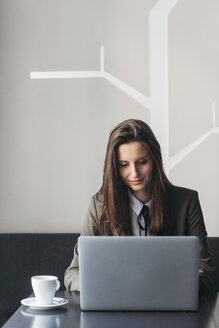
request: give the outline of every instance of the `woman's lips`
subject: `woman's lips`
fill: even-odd
[[[131,180],[130,182],[135,185],[140,184],[142,181],[142,179],[137,179],[139,180]]]

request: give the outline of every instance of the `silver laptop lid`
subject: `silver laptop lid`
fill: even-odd
[[[139,310],[196,310],[198,306],[198,282],[199,260],[199,239],[193,236],[185,237],[99,237],[92,236],[85,237],[79,237],[80,297],[81,310],[118,310],[122,311]]]

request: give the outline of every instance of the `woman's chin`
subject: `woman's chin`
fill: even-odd
[[[134,192],[141,191],[145,189],[144,186],[140,185],[133,185],[135,186],[132,185],[130,186],[129,186],[132,191]]]

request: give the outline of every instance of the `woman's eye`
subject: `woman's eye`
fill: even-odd
[[[138,162],[140,163],[138,164],[143,165],[147,163],[147,160],[143,160]]]
[[[120,167],[125,167],[129,164],[125,163],[120,163],[120,165],[119,163]]]

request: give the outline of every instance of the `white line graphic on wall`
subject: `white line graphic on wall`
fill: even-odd
[[[150,110],[151,120],[150,124],[161,146],[164,165],[167,175],[169,175],[169,172],[201,144],[205,140],[213,133],[219,133],[219,129],[216,125],[216,108],[215,101],[212,102],[212,128],[208,131],[172,156],[169,156],[169,115],[168,92],[168,15],[179,0],[159,0],[149,13],[149,57],[150,77],[149,82],[150,88],[149,92],[150,96],[146,96],[134,88],[104,70],[104,46],[100,46],[100,70],[96,71],[65,71],[31,72],[30,79],[55,79],[86,78],[103,78],[112,84],[138,103]]]
[[[31,72],[30,77],[32,79],[57,79],[80,78],[103,78],[105,79],[125,93],[130,97],[143,106],[150,109],[151,105],[150,98],[146,96],[132,87],[117,78],[104,70],[104,46],[100,46],[100,71],[52,71],[44,72]]]

